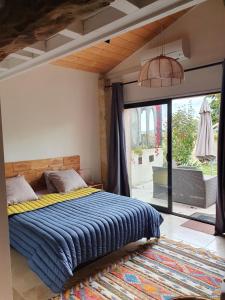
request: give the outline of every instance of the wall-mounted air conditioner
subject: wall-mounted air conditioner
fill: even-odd
[[[190,52],[188,43],[184,40],[181,39],[170,43],[165,44],[163,47],[164,51],[164,55],[171,57],[179,61],[182,61],[186,59],[190,58]],[[147,49],[142,53],[141,58],[141,64],[144,64],[146,61],[159,55],[162,54],[162,45],[155,48],[149,49]]]

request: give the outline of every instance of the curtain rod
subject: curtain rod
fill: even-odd
[[[224,64],[223,63],[223,61],[219,61],[214,63],[209,64],[196,67],[191,68],[184,70],[184,72],[188,72],[197,70],[206,68],[211,67],[218,65]],[[133,80],[135,81],[131,81],[122,83],[120,84],[125,85],[136,83],[139,81],[137,80]],[[110,88],[113,86],[111,85],[107,85],[109,86],[105,86],[105,88]]]

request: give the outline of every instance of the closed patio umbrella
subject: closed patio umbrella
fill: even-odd
[[[214,136],[212,124],[211,113],[210,107],[207,100],[205,98],[200,109],[200,122],[198,132],[196,147],[196,151],[195,154],[198,159],[202,162],[207,161],[211,161],[215,158],[214,151]]]

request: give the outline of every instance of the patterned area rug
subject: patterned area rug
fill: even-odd
[[[51,300],[76,300],[80,299],[85,300],[146,300],[152,299],[169,300],[176,296],[190,295],[203,297],[209,299],[219,299],[221,282],[225,274],[225,259],[218,257],[207,251],[189,246],[183,243],[161,238],[159,242],[147,245],[134,253],[130,256],[123,259],[121,261],[77,286],[54,298]]]

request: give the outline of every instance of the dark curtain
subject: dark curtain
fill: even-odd
[[[216,220],[215,233],[219,235],[225,233],[225,61],[224,59],[223,66],[222,88],[221,97],[220,115],[219,126],[218,147],[218,191],[216,209]]]
[[[112,96],[111,115],[110,134],[109,145],[108,182],[108,188],[109,192],[126,196],[130,196],[126,158],[126,151],[124,125],[123,114],[124,108],[123,89],[123,85],[120,83],[112,83]]]

